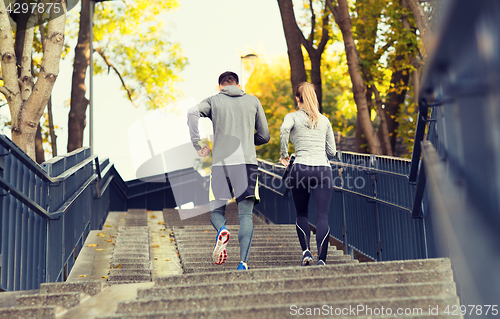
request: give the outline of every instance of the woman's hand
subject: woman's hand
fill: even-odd
[[[289,165],[289,157],[285,158],[287,159],[283,158],[279,158],[281,159],[279,160],[282,165],[286,167]]]

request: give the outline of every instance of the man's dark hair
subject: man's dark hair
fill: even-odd
[[[219,76],[218,84],[223,86],[228,85],[236,85],[239,83],[238,80],[238,76],[236,73],[229,71],[227,71],[223,73]]]

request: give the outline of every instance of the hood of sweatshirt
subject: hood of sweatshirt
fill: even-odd
[[[224,86],[220,92],[221,93],[232,97],[241,96],[245,95],[245,92],[236,86],[232,85],[226,85],[228,86]]]

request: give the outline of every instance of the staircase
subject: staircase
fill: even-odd
[[[226,210],[228,228],[232,235],[228,248],[228,260],[222,265],[214,265],[211,258],[216,233],[209,221],[209,213],[181,221],[176,210],[166,209],[163,213],[165,228],[163,236],[176,243],[184,274],[165,276],[155,276],[151,241],[152,223],[144,225],[146,210],[129,211],[122,226],[118,227],[115,250],[109,265],[116,267],[117,263],[123,265],[118,269],[111,269],[107,280],[74,283],[43,284],[38,294],[17,297],[14,307],[0,309],[0,318],[184,318],[286,318],[301,315],[324,318],[346,316],[391,318],[400,317],[436,318],[447,317],[446,309],[459,304],[449,259],[434,259],[361,263],[331,246],[326,266],[300,267],[301,253],[294,225],[268,225],[254,217],[254,235],[249,261],[250,271],[236,271],[239,259],[237,206],[232,203]],[[126,298],[118,296],[125,291],[129,292]],[[104,301],[113,298],[113,306]],[[315,247],[314,234],[310,243]]]

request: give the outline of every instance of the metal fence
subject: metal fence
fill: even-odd
[[[342,243],[346,253],[353,254],[353,249],[375,260],[397,260],[427,257],[425,224],[423,218],[413,218],[411,211],[416,188],[407,181],[410,168],[410,161],[405,159],[343,152],[339,152],[337,159],[331,162],[334,181],[334,190],[330,205],[329,218],[330,234]],[[291,196],[287,196],[286,188],[282,180],[283,166],[259,160],[259,169],[262,174],[260,181],[262,203],[254,208],[274,224],[295,223],[295,210]],[[313,201],[310,201],[309,222],[314,221]]]
[[[40,165],[34,162],[7,137],[0,134],[0,218],[1,222],[0,235],[0,289],[5,290],[16,290],[37,289],[42,282],[64,281],[71,270],[77,257],[90,230],[101,228],[108,214],[110,205],[109,186],[113,178],[113,165],[107,160],[100,162],[96,156],[91,156],[89,148],[83,148],[62,156],[56,157]]]
[[[191,202],[194,206],[200,206],[208,203],[208,185],[209,179],[200,175],[197,171],[192,168],[184,169],[155,176],[149,177],[145,180],[138,179],[124,182],[115,170],[115,179],[113,180],[111,192],[111,211],[125,211],[136,208],[140,209],[157,210],[161,210],[165,208],[174,208]]]

